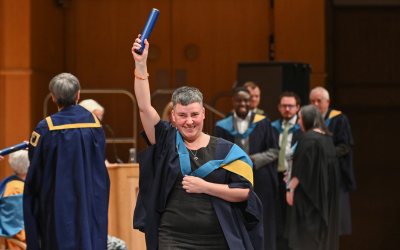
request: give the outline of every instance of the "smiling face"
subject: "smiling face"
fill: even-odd
[[[175,124],[182,136],[185,141],[194,141],[201,136],[203,127],[203,122],[205,118],[205,109],[197,101],[186,106],[179,103],[176,104],[174,109],[172,112],[172,117]]]
[[[233,106],[238,117],[244,119],[248,113],[249,109],[250,98],[250,94],[244,91],[240,91],[234,95],[232,99],[233,103]]]
[[[251,110],[252,110],[258,106],[260,102],[260,91],[259,87],[254,88],[248,87],[247,88],[249,91],[251,96],[249,106]]]

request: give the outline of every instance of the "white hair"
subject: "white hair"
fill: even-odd
[[[28,151],[24,150],[19,150],[21,151],[17,151],[9,155],[9,162],[14,172],[14,174],[18,175],[22,175],[27,173],[30,164],[28,156]]]
[[[317,91],[322,91],[324,99],[328,100],[330,99],[329,92],[324,88],[320,86],[313,88],[310,92],[310,100],[311,98],[311,94]]]
[[[100,110],[103,115],[104,113],[104,109],[99,103],[92,99],[87,99],[82,101],[78,104],[85,108],[89,111],[92,112],[96,110]]]

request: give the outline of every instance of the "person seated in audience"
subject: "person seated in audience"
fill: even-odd
[[[92,99],[85,99],[78,104],[91,112],[98,117],[101,122],[104,114],[104,108],[96,101]],[[115,165],[117,164],[115,163],[110,163],[106,158],[105,162],[106,166]]]
[[[28,151],[24,150],[20,150],[9,155],[9,162],[14,173],[14,174],[4,179],[0,184],[0,198],[2,206],[0,208],[0,224],[1,236],[7,237],[6,241],[7,249],[24,249],[15,240],[25,244],[26,240],[25,234],[23,214],[23,204],[22,202],[23,198],[24,182],[30,163],[29,165]]]

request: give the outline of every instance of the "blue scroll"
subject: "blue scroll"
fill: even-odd
[[[159,14],[159,10],[153,8],[151,12],[144,28],[141,34],[141,38],[140,36],[141,41],[140,45],[143,46],[138,50],[134,49],[136,53],[141,55],[142,54],[145,47],[145,45],[144,41],[149,37],[152,30],[154,26]]]
[[[23,142],[23,143],[18,144],[11,147],[0,150],[0,156],[4,156],[14,152],[17,151],[27,148],[29,146],[25,143],[27,142]]]

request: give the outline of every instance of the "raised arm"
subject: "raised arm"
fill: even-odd
[[[153,144],[155,144],[155,130],[154,126],[160,121],[160,117],[156,111],[151,105],[150,90],[147,72],[147,65],[146,63],[148,54],[149,44],[146,38],[145,43],[145,48],[142,55],[137,54],[134,50],[141,48],[140,41],[140,35],[139,35],[132,47],[132,52],[135,62],[135,79],[134,88],[140,114],[140,116],[144,129],[149,140]]]

